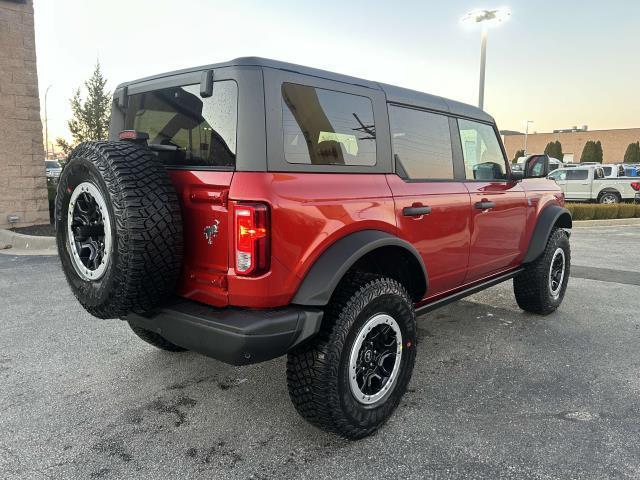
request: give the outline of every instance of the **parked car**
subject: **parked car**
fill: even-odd
[[[554,179],[562,189],[566,199],[570,201],[577,201],[596,202],[605,204],[616,203],[623,201],[640,201],[640,183],[628,177],[612,178],[606,178],[603,166],[581,166],[569,169],[559,169],[549,174],[549,178]]]
[[[189,349],[235,365],[256,363],[287,354],[287,382],[291,400],[299,413],[311,423],[349,438],[362,438],[379,428],[398,406],[410,380],[416,356],[416,316],[511,278],[519,307],[546,316],[561,305],[569,277],[571,218],[558,185],[546,179],[549,167],[545,156],[529,160],[521,174],[511,171],[494,119],[481,109],[432,95],[301,66],[257,58],[241,58],[231,62],[173,72],[122,84],[115,90],[109,140],[84,143],[74,150],[61,176],[56,202],[57,245],[65,277],[82,306],[97,318],[123,318],[143,341],[172,353]]]
[[[625,176],[634,177],[639,177],[640,175],[640,165],[628,164],[624,164],[623,167],[625,171]]]
[[[61,165],[55,160],[45,160],[45,173],[47,179],[57,179],[60,175],[62,171]]]
[[[527,160],[534,156],[540,156],[540,154],[534,154],[530,155],[519,157],[516,164],[512,165],[512,169],[516,171],[522,171],[523,167]],[[549,165],[549,170],[552,171],[564,167],[563,162],[553,157],[545,155],[548,159]],[[513,168],[517,166],[515,165],[519,166],[517,168]]]

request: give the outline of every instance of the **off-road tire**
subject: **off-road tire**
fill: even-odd
[[[130,324],[130,327],[135,334],[137,336],[145,342],[159,349],[171,352],[182,352],[186,351],[186,349],[172,343],[160,335],[156,333]]]
[[[409,383],[415,362],[416,328],[415,311],[411,300],[405,288],[395,280],[378,275],[358,273],[346,277],[338,286],[330,303],[326,308],[321,331],[313,340],[300,346],[288,354],[287,369],[287,380],[290,397],[298,413],[309,422],[323,429],[351,439],[357,439],[369,435],[379,428],[394,412]],[[360,329],[374,314],[387,313],[395,319],[402,333],[402,353],[397,381],[385,398],[371,405],[364,405],[356,400],[349,387],[349,355]]]
[[[181,212],[176,192],[165,169],[148,148],[128,142],[95,141],[82,143],[72,153],[60,177],[57,191],[55,212],[58,252],[66,278],[74,294],[87,311],[97,318],[118,318],[131,313],[145,313],[173,296],[182,267],[183,241]],[[111,232],[111,256],[101,278],[94,280],[83,278],[74,263],[67,227],[70,201],[73,190],[84,181],[96,187],[106,204]]]
[[[520,308],[528,312],[543,315],[548,315],[557,309],[562,302],[566,291],[570,273],[570,247],[568,235],[563,229],[558,228],[553,230],[548,240],[543,254],[536,260],[526,266],[523,272],[514,277],[513,284],[516,301]],[[551,262],[558,247],[564,251],[565,266],[564,275],[558,296],[552,295],[549,281]]]

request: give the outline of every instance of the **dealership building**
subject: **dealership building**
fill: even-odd
[[[640,141],[640,128],[600,130],[589,130],[586,126],[562,130],[556,130],[551,133],[536,133],[528,134],[526,140],[528,154],[543,153],[547,144],[551,142],[560,141],[564,155],[564,162],[571,162],[578,163],[585,145],[589,141],[600,141],[602,145],[604,163],[622,163],[628,144]],[[502,132],[505,146],[509,159],[513,159],[515,154],[519,150],[524,150],[525,140],[525,134],[514,132]]]

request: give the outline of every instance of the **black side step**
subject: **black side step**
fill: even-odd
[[[525,269],[521,267],[517,269],[490,279],[486,280],[460,291],[454,293],[448,296],[426,304],[420,307],[416,308],[416,315],[420,315],[434,310],[473,294],[513,278]]]

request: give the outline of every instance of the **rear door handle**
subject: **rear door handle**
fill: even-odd
[[[491,201],[481,201],[475,203],[475,207],[476,209],[485,210],[490,209],[495,207],[495,203]]]
[[[431,207],[429,206],[414,206],[410,207],[404,207],[403,210],[403,215],[406,216],[416,216],[427,215],[431,213]]]

